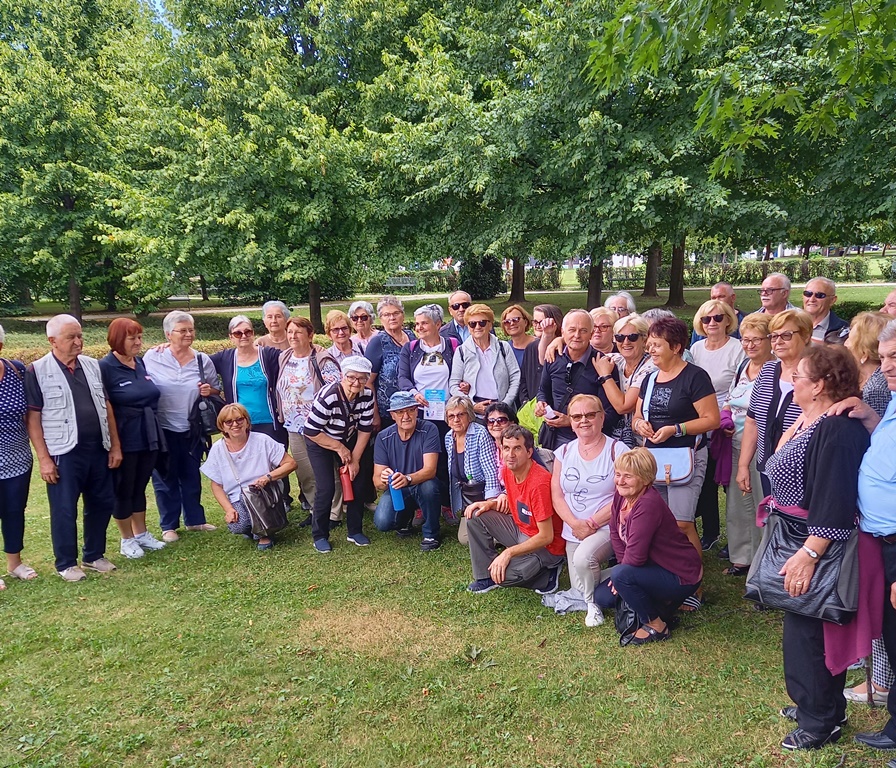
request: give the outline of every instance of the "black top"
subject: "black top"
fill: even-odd
[[[148,373],[141,358],[135,358],[135,369],[126,366],[115,357],[114,353],[110,351],[108,355],[99,361],[103,382],[112,407],[123,452],[134,452],[159,449],[159,428],[156,415],[160,392]]]
[[[697,365],[686,363],[684,369],[672,380],[665,382],[655,382],[656,373],[652,373],[642,385],[641,396],[645,401],[642,406],[642,412],[655,431],[665,426],[675,425],[700,418],[694,403],[710,395],[715,396],[715,391],[709,374]],[[655,447],[696,447],[699,435],[689,434],[681,437],[672,437]],[[646,399],[652,379],[654,383],[648,404]],[[644,443],[649,447],[655,445],[648,440]]]
[[[540,341],[536,338],[525,348],[520,366],[521,373],[519,390],[517,398],[519,407],[535,397],[540,384],[543,366],[539,362],[538,350]]]
[[[76,358],[73,370],[60,361],[53,354],[52,358],[63,372],[73,396],[78,437],[78,446],[94,446],[102,444],[102,429],[88,381],[79,360]],[[29,410],[42,411],[44,404],[44,396],[38,383],[37,376],[33,369],[33,365],[29,365],[26,370],[25,379],[26,396]]]

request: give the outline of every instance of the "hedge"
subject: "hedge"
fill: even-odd
[[[561,273],[559,269],[554,267],[550,268],[544,268],[536,267],[525,270],[525,286],[526,290],[550,290],[555,291],[561,289]],[[508,292],[512,286],[512,271],[507,271],[505,274]]]

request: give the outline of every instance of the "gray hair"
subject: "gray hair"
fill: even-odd
[[[371,303],[366,301],[355,301],[350,306],[348,313],[350,319],[359,308],[372,317],[374,314],[374,309]]]
[[[181,310],[175,310],[168,313],[163,320],[163,331],[167,334],[171,333],[176,325],[179,323],[187,322],[195,327],[195,323],[192,315]]]
[[[404,314],[404,308],[402,303],[395,295],[386,295],[381,298],[378,303],[376,309],[378,316],[387,306],[395,306]]]
[[[730,282],[724,281],[720,281],[711,286],[711,290],[717,288],[725,288],[729,294],[734,293],[734,288]]]
[[[65,325],[74,324],[80,328],[81,324],[76,317],[69,314],[60,314],[53,317],[47,322],[46,329],[47,338],[52,338],[58,335]]]
[[[642,318],[649,323],[651,323],[657,320],[665,318],[676,318],[676,315],[672,311],[656,307],[647,310],[640,314]]]
[[[285,319],[289,319],[291,313],[287,306],[284,302],[277,300],[272,300],[263,304],[262,311],[263,316],[268,313],[269,310],[274,309],[279,309],[283,315]]]
[[[5,342],[6,334],[4,329],[3,328],[1,324],[0,326],[0,344],[6,343]]]
[[[896,340],[896,319],[891,320],[885,325],[878,338],[879,342],[888,342]]]
[[[566,328],[567,321],[572,319],[574,315],[578,315],[580,314],[587,318],[589,326],[593,329],[594,321],[591,315],[587,310],[579,308],[580,309],[571,309],[563,318],[561,326],[561,330]]]
[[[437,304],[427,304],[420,307],[414,311],[414,316],[415,318],[421,315],[428,317],[433,323],[439,325],[444,322],[444,314],[442,308]]]
[[[766,277],[766,280],[770,278],[775,278],[779,280],[781,284],[780,287],[785,289],[790,292],[791,288],[791,283],[789,278],[785,274],[778,272],[769,273]]]
[[[471,422],[475,420],[476,416],[471,399],[465,395],[457,395],[449,398],[445,406],[445,412],[458,408],[462,408],[468,416]]]
[[[232,333],[236,327],[242,324],[247,324],[251,327],[254,328],[251,320],[247,316],[243,315],[237,315],[232,318],[229,322],[228,329],[228,333]]]
[[[615,298],[621,298],[625,300],[629,313],[636,313],[636,304],[631,294],[626,291],[620,291],[609,296],[605,302],[604,306],[609,308],[609,302]]]
[[[814,282],[821,282],[824,286],[829,296],[835,295],[836,291],[836,286],[834,282],[828,278],[819,276],[818,277],[814,277],[807,281],[806,287],[808,288],[809,283]]]

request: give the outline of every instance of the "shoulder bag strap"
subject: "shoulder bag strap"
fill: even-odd
[[[649,374],[647,385],[642,400],[642,411],[644,420],[649,422],[649,412],[650,402],[659,370]]]
[[[233,474],[239,486],[241,487],[241,481],[235,464],[230,453],[225,444],[224,451],[231,468]]]

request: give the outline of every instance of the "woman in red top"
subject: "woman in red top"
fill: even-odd
[[[680,530],[671,510],[653,486],[656,475],[656,461],[646,448],[637,448],[619,456],[614,463],[616,492],[612,503],[610,526],[611,541],[618,565],[611,570],[610,578],[598,587],[595,594],[596,602],[602,607],[613,608],[616,593],[634,610],[642,624],[629,645],[639,645],[667,639],[671,633],[666,621],[675,613],[675,608],[699,588],[703,574],[702,559],[684,532]]]

